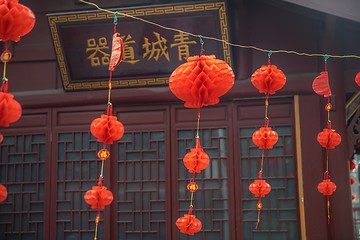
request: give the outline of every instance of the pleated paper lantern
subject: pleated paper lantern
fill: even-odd
[[[260,68],[258,69],[252,74],[251,79],[252,84],[258,89],[260,93],[271,94],[271,95],[276,93],[275,92],[279,90],[285,85],[286,81],[286,77],[283,72],[279,69],[278,69],[276,65],[272,65],[268,64],[270,65],[264,65]]]
[[[271,187],[265,180],[261,179],[257,179],[252,183],[251,183],[249,187],[249,191],[257,197],[263,197],[271,192]]]
[[[278,133],[275,131],[270,128],[272,127],[261,127],[261,128],[253,133],[252,138],[253,141],[256,146],[258,146],[259,149],[272,149],[275,144],[277,143],[278,139]]]
[[[200,144],[200,141],[198,137],[196,140],[196,147],[191,149],[190,152],[185,155],[183,159],[183,163],[190,173],[194,173],[194,172],[198,173],[208,167],[210,160],[209,156],[205,152]]]
[[[13,95],[8,93],[0,92],[0,126],[4,127],[8,127],[10,124],[15,122],[21,117],[22,111],[21,105],[15,100]]]
[[[317,139],[321,146],[328,149],[333,149],[338,145],[339,145],[341,141],[341,137],[334,129],[328,128],[324,128],[323,131],[318,134]]]
[[[336,189],[336,184],[330,181],[332,180],[328,179],[325,179],[320,183],[318,185],[318,191],[324,195],[325,196],[331,196]]]
[[[31,31],[35,24],[35,16],[31,10],[24,5],[20,4],[18,0],[0,0],[0,41],[7,41],[12,40],[10,41],[18,42],[21,37],[25,35]]]
[[[197,56],[189,57],[186,63],[183,64],[174,70],[169,79],[169,88],[176,97],[185,102],[183,106],[190,108],[200,108],[204,106],[213,105],[219,103],[219,97],[224,95],[230,90],[234,83],[234,74],[232,69],[225,61],[218,59],[213,55],[208,56],[206,55]]]
[[[98,142],[102,142],[108,144],[112,144],[113,142],[118,140],[123,136],[124,132],[124,127],[122,123],[118,121],[116,116],[114,116],[102,114],[100,118],[97,118],[92,121],[90,128],[92,134],[96,137]]]
[[[176,225],[182,233],[190,235],[193,235],[201,230],[202,226],[202,224],[200,220],[196,218],[196,216],[192,214],[184,214],[184,216],[177,219],[176,224]]]
[[[84,200],[85,200],[87,204],[91,205],[91,208],[104,209],[104,207],[110,204],[113,200],[113,195],[111,191],[107,190],[107,188],[103,186],[93,186],[91,190],[87,191],[85,195],[84,196]]]
[[[7,197],[8,193],[6,187],[4,185],[0,184],[0,203],[4,201]]]
[[[328,74],[327,70],[323,72],[321,72],[319,76],[318,76],[313,80],[312,87],[315,92],[319,95],[326,97],[330,97],[332,95],[329,83]]]

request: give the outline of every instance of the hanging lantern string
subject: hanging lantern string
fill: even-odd
[[[204,48],[204,42],[202,38],[202,35],[199,35],[199,41],[201,45],[200,57],[202,54],[203,56],[205,51]]]
[[[200,35],[188,32],[178,29],[164,26],[157,23],[153,22],[134,16],[125,13],[119,12],[119,15],[137,20],[166,30],[187,34],[194,37],[198,37]],[[222,42],[230,46],[236,47],[240,48],[251,49],[263,52],[269,52],[270,50],[250,45],[245,45],[235,44],[222,39],[219,39],[214,37],[206,36],[202,36],[203,39],[213,40],[215,41]],[[307,53],[299,52],[292,50],[272,50],[272,53],[279,53],[292,54],[300,56],[315,57],[323,57],[328,54],[318,53]],[[82,2],[82,3],[93,6],[99,10],[105,12],[112,14],[116,13],[114,12],[100,7],[96,4],[88,1],[82,0],[79,1]],[[360,55],[328,55],[329,57],[336,58],[353,58],[360,59]]]
[[[197,123],[196,136],[197,140],[199,137],[199,133],[200,119],[200,113],[201,109],[199,109],[197,115]],[[197,148],[197,145],[196,146]]]
[[[328,175],[329,171],[329,149],[326,149],[326,172]]]
[[[100,218],[100,210],[98,210],[95,221],[96,225],[95,227],[94,240],[97,240],[98,228],[98,226]]]
[[[189,207],[192,208],[193,208],[193,204],[194,194],[195,191],[191,191],[190,203]],[[192,177],[190,180],[190,183],[194,183],[195,175],[197,173],[193,172]]]
[[[270,65],[270,59],[273,52],[272,50],[269,50],[268,57],[268,65]]]
[[[265,153],[264,155],[265,150],[263,148],[262,152],[261,161],[260,171],[262,174],[264,162],[264,157]],[[261,176],[262,178],[262,175]]]

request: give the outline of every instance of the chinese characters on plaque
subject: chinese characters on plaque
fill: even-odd
[[[228,41],[228,30],[225,2],[210,2],[212,3],[193,4],[170,6],[147,7],[134,9],[128,8],[124,13],[142,18],[160,25],[179,30],[169,30],[134,19],[122,17],[118,18],[117,31],[120,35],[124,43],[124,51],[121,64],[113,73],[112,88],[158,86],[166,86],[171,72],[178,66],[186,61],[188,57],[200,54],[201,46],[197,35],[208,36]],[[62,14],[48,14],[48,20],[53,39],[54,47],[58,62],[59,70],[65,91],[70,91],[90,89],[106,89],[109,74],[108,69],[111,51],[113,28],[113,14],[94,11],[90,12],[85,12]],[[232,65],[229,46],[219,41],[205,41],[205,54],[215,54],[217,58],[222,59]]]

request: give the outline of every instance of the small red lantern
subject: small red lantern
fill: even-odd
[[[102,113],[101,118],[97,118],[92,121],[90,128],[92,134],[96,137],[98,142],[102,142],[108,144],[112,144],[113,142],[118,140],[123,136],[124,132],[124,128],[123,124],[119,121],[117,121],[117,117],[115,116],[107,115],[103,114]]]
[[[224,61],[216,58],[215,55],[203,55],[199,56],[188,57],[187,63],[182,64],[174,70],[169,79],[169,88],[176,97],[185,102],[183,106],[190,108],[198,108],[219,103],[219,97],[227,93],[232,87],[234,83],[234,74],[230,66]]]
[[[7,197],[8,193],[6,187],[4,185],[0,184],[0,203],[4,201]]]
[[[263,197],[268,194],[271,190],[271,186],[264,180],[260,179],[256,179],[253,183],[250,184],[249,188],[250,192],[256,196],[257,197]]]
[[[85,193],[84,198],[87,204],[91,205],[91,208],[105,209],[103,208],[108,205],[112,202],[113,198],[113,195],[111,191],[107,190],[107,188],[103,186],[93,186],[91,190],[89,190]]]
[[[325,179],[320,183],[318,185],[318,191],[324,195],[325,196],[331,196],[336,189],[336,184],[330,181],[332,180],[328,179]]]
[[[20,41],[20,37],[25,35],[31,31],[34,26],[35,22],[35,16],[31,10],[25,6],[18,3],[18,0],[0,0],[0,41],[8,41],[10,40],[16,42]]]
[[[261,128],[253,133],[252,138],[253,141],[256,146],[258,146],[259,149],[272,149],[275,144],[277,143],[278,139],[278,133],[275,131],[270,128],[272,127],[261,127]]]
[[[352,178],[350,178],[350,183],[352,186],[355,182],[356,181]]]
[[[258,89],[260,93],[271,94],[275,94],[276,91],[279,90],[285,85],[286,81],[286,77],[283,72],[279,69],[278,69],[276,65],[272,65],[268,64],[270,65],[264,65],[260,68],[258,69],[252,74],[251,79],[252,84]]]
[[[21,105],[15,100],[13,95],[8,93],[0,92],[0,126],[7,127],[12,123],[15,122],[21,117],[22,111]]]
[[[4,137],[0,132],[0,143],[2,143],[4,138]]]
[[[318,76],[313,80],[312,87],[315,92],[319,95],[326,97],[330,97],[332,95],[329,83],[328,74],[327,70],[323,72],[321,72],[319,76]]]
[[[353,171],[356,167],[356,165],[353,159],[351,160],[350,161],[350,171]]]
[[[353,201],[354,200],[356,199],[356,195],[354,194],[353,193],[351,197]]]
[[[176,224],[176,225],[182,233],[190,235],[193,235],[201,230],[202,226],[202,224],[200,220],[196,218],[196,216],[192,214],[191,215],[192,210],[191,207],[188,214],[184,214],[184,216],[177,219]]]
[[[360,85],[360,72],[359,72],[356,74],[355,81],[359,87]]]
[[[334,129],[328,128],[324,128],[323,131],[318,134],[317,139],[321,146],[327,149],[333,149],[338,145],[339,145],[341,141],[341,137]]]
[[[208,166],[210,162],[210,158],[209,157],[203,149],[201,145],[200,144],[200,139],[196,137],[196,147],[191,149],[189,153],[186,154],[183,159],[184,164],[190,173],[194,173],[194,172],[198,173],[203,170]]]

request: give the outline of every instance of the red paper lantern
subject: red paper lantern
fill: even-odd
[[[209,157],[203,149],[201,145],[200,146],[200,142],[199,138],[196,138],[196,147],[191,149],[189,153],[186,154],[183,159],[184,164],[190,173],[194,173],[194,172],[198,173],[203,170],[208,166],[210,162],[210,158]]]
[[[356,195],[354,194],[353,193],[351,197],[353,201],[354,200],[356,199]]]
[[[4,201],[7,197],[8,193],[6,187],[4,185],[0,184],[0,203]]]
[[[4,138],[4,137],[0,132],[0,143],[2,143]]]
[[[286,81],[286,77],[283,72],[279,69],[278,69],[276,65],[272,65],[268,64],[270,65],[264,65],[260,68],[258,69],[252,74],[251,79],[252,84],[258,89],[260,93],[271,94],[275,94],[276,91],[279,90],[285,85]]]
[[[272,149],[275,144],[277,143],[278,139],[278,133],[275,131],[270,128],[272,127],[261,127],[261,128],[253,133],[252,138],[253,141],[256,146],[258,146],[259,149]]]
[[[355,78],[355,81],[359,87],[360,85],[360,72],[358,72]]]
[[[206,56],[205,55],[189,57],[186,63],[183,64],[174,70],[169,79],[169,85],[170,89],[175,96],[185,102],[183,106],[190,108],[198,108],[219,103],[219,97],[225,94],[230,90],[234,83],[234,74],[230,66],[224,61],[216,58],[215,55]]]
[[[190,235],[193,235],[201,230],[202,226],[202,224],[200,220],[196,218],[196,216],[192,214],[184,214],[184,216],[177,219],[176,224],[176,225],[182,233]]]
[[[91,205],[91,208],[105,209],[103,208],[108,205],[112,202],[113,198],[113,195],[111,191],[107,190],[107,188],[103,186],[93,186],[91,190],[90,190],[85,193],[84,198],[87,204]]]
[[[20,104],[15,100],[13,95],[8,93],[0,92],[0,126],[7,127],[12,123],[17,121],[20,117],[22,113],[22,109]]]
[[[350,160],[350,171],[353,171],[356,167],[356,165],[354,161],[352,160]]]
[[[16,42],[20,41],[20,37],[25,35],[31,31],[34,26],[35,22],[35,16],[31,10],[25,6],[18,3],[18,0],[0,0],[0,41],[8,41],[10,40]]]
[[[331,196],[336,189],[336,184],[330,181],[332,180],[328,179],[325,179],[320,183],[318,185],[318,191],[324,195],[325,196]]]
[[[350,178],[350,183],[352,186],[355,182],[356,181],[352,178]]]
[[[322,72],[321,72],[319,76],[318,76],[313,80],[312,87],[315,92],[319,95],[326,97],[330,97],[332,95],[331,90],[329,84],[328,76],[328,72],[326,71]]]
[[[118,121],[116,116],[111,116],[103,114],[101,118],[97,118],[92,121],[90,128],[92,134],[96,137],[98,142],[102,142],[108,144],[112,144],[113,142],[118,140],[123,136],[124,132],[124,127],[122,123]]]
[[[341,137],[334,129],[328,128],[324,128],[323,131],[318,134],[317,139],[321,146],[328,149],[333,149],[338,145],[339,145],[341,141]]]
[[[256,196],[257,197],[263,197],[268,194],[271,190],[271,186],[265,180],[261,179],[257,179],[252,183],[250,184],[249,188],[250,192]]]

